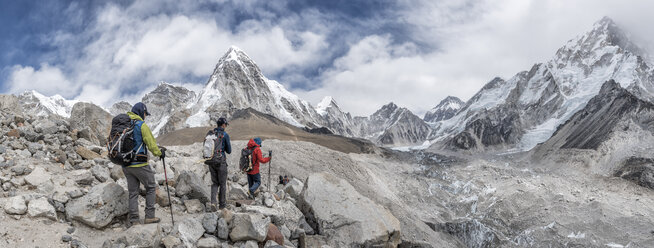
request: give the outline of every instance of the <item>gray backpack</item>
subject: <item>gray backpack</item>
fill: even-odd
[[[210,130],[205,137],[205,140],[203,144],[203,157],[205,160],[204,164],[211,165],[216,165],[225,160],[223,153],[222,145],[224,136],[224,131],[217,134],[214,130]]]

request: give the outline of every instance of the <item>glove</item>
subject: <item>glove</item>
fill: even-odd
[[[270,150],[269,153],[269,157],[272,157],[272,150]]]
[[[161,159],[165,158],[166,154],[166,150],[168,150],[164,147],[159,147],[159,148],[161,152],[160,158],[163,158]]]

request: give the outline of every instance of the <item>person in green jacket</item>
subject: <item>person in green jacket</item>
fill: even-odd
[[[128,228],[133,224],[140,223],[138,200],[140,184],[143,184],[146,189],[145,224],[161,222],[159,218],[155,217],[155,208],[154,206],[156,198],[156,185],[152,168],[148,165],[148,150],[155,156],[165,158],[165,148],[157,146],[156,140],[147,124],[144,123],[145,116],[150,115],[145,104],[140,102],[135,104],[127,114],[134,122],[134,136],[136,157],[129,166],[123,167],[123,171],[127,180],[129,195],[129,205]]]

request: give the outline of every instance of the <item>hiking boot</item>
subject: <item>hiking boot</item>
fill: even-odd
[[[254,200],[255,199],[254,197],[254,193],[252,193],[249,189],[247,193],[247,198],[250,199]]]
[[[208,206],[209,211],[212,212],[218,211],[216,210],[218,209],[216,204],[214,203],[209,203]]]
[[[147,218],[144,220],[144,224],[158,223],[160,222],[160,218],[156,217],[152,217],[154,218]]]
[[[130,221],[128,220],[125,225],[126,229],[128,229],[132,227],[134,225],[138,225],[140,224],[140,220],[136,220]]]

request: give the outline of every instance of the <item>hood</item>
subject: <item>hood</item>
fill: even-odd
[[[130,119],[142,121],[144,120],[138,115],[132,112],[128,112],[127,114],[130,118]]]
[[[257,143],[253,140],[255,139],[250,139],[247,145],[248,148],[251,149],[255,147],[257,147],[260,145],[256,144]]]

